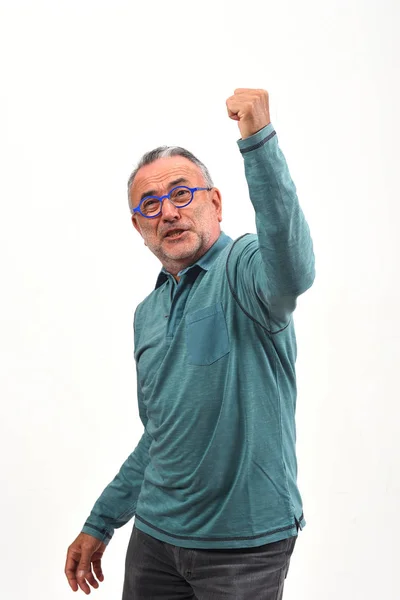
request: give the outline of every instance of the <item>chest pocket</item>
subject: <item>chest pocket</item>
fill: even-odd
[[[211,306],[200,309],[186,315],[186,341],[189,364],[198,365],[210,365],[229,353],[230,349],[228,331],[221,301],[217,303]]]

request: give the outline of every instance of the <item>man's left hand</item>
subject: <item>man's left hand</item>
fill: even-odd
[[[256,133],[266,126],[270,123],[269,104],[269,95],[266,90],[239,88],[234,91],[234,95],[229,98],[226,102],[229,117],[234,120],[238,121],[238,124],[242,139],[244,139]]]

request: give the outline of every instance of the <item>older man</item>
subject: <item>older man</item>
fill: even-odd
[[[296,341],[292,316],[298,296],[311,286],[315,276],[312,240],[269,114],[269,96],[265,90],[237,89],[227,101],[228,115],[237,122],[242,136],[237,145],[243,157],[250,198],[255,210],[257,234],[247,234],[234,241],[221,231],[221,196],[204,164],[183,148],[163,147],[146,154],[130,177],[128,187],[133,225],[163,266],[154,289],[135,310],[134,329],[139,413],[145,430],[137,446],[99,498],[81,532],[67,552],[66,573],[72,589],[88,592],[102,580],[101,557],[115,530],[136,515],[127,553],[123,599],[252,599],[278,600],[281,596],[298,532],[305,524],[297,478],[295,416],[296,394]]]

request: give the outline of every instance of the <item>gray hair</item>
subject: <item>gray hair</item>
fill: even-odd
[[[199,168],[204,178],[206,186],[211,188],[214,187],[213,181],[207,168],[202,162],[189,151],[184,148],[177,146],[161,146],[144,154],[129,178],[127,186],[128,190],[128,199],[130,209],[131,207],[131,203],[130,196],[133,185],[134,179],[139,169],[156,161],[156,159],[177,156],[181,156],[189,160]]]

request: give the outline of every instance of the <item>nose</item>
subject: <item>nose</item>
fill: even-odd
[[[175,206],[168,198],[164,198],[163,202],[162,203],[161,216],[162,220],[166,221],[170,221],[175,220],[180,218],[180,214],[179,209],[175,207]]]

